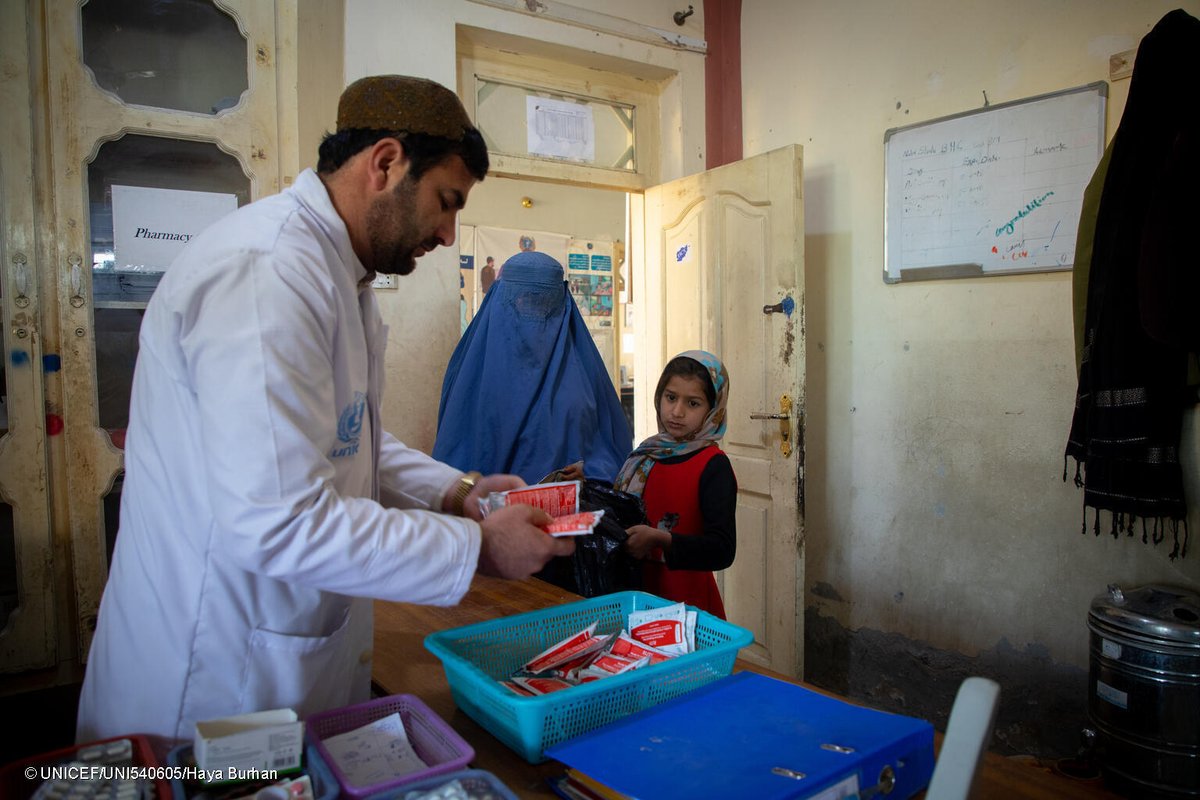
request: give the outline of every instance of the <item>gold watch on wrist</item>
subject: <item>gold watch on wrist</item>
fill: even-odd
[[[470,471],[461,477],[455,487],[454,492],[451,498],[451,510],[455,515],[464,516],[464,504],[467,497],[474,488],[477,482],[482,478],[482,474],[477,471]]]

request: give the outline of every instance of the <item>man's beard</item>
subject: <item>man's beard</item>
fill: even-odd
[[[428,253],[438,244],[432,240],[422,241],[417,226],[416,211],[417,182],[406,175],[394,190],[391,196],[375,199],[368,212],[367,223],[370,251],[372,263],[367,267],[377,273],[386,274],[407,275],[415,269],[415,251],[423,246]]]

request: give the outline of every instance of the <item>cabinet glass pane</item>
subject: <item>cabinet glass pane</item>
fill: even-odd
[[[81,10],[83,58],[100,87],[113,93],[127,104],[210,114],[235,106],[248,87],[247,42],[234,19],[208,0],[88,0]]]
[[[636,107],[610,101],[506,83],[476,76],[476,123],[483,135],[490,151],[496,153],[570,162],[626,172],[637,172],[635,132]]]
[[[88,169],[93,304],[95,309],[95,325],[99,426],[113,432],[114,443],[123,446],[123,431],[127,427],[129,396],[142,311],[168,264],[129,263],[114,249],[113,186],[181,190],[235,196],[238,207],[250,201],[250,184],[237,159],[210,143],[131,134],[103,144]]]

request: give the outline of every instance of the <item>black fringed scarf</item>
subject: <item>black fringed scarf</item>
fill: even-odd
[[[1087,505],[1097,510],[1093,530],[1100,534],[1100,510],[1112,512],[1111,534],[1133,533],[1140,518],[1144,541],[1161,542],[1169,527],[1175,543],[1170,558],[1186,556],[1188,535],[1179,448],[1183,411],[1196,397],[1187,384],[1188,355],[1200,345],[1200,256],[1194,244],[1200,225],[1200,104],[1193,91],[1200,74],[1200,21],[1178,9],[1164,16],[1139,45],[1126,106],[1114,140],[1097,216],[1088,281],[1083,350],[1076,405],[1065,456],[1076,459],[1076,485],[1084,487],[1085,527]]]

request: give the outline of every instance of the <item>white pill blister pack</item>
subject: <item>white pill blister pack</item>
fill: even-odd
[[[52,776],[43,782],[32,796],[30,800],[154,800],[154,789],[151,782],[142,778],[128,776],[119,768],[134,766],[132,741],[127,738],[82,747],[76,751],[72,760],[51,767]]]

